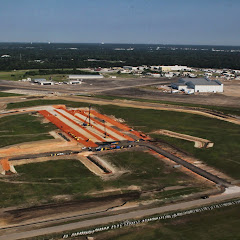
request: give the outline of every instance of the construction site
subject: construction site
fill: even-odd
[[[10,138],[14,136],[17,144],[10,144],[0,148],[0,183],[9,187],[6,197],[1,200],[4,207],[0,212],[1,233],[5,233],[5,226],[15,227],[24,222],[24,229],[31,228],[32,221],[46,227],[52,221],[62,222],[66,217],[70,219],[77,214],[88,214],[94,212],[123,211],[134,208],[141,208],[174,202],[205,198],[223,193],[227,189],[233,187],[234,179],[199,160],[188,155],[182,151],[155,140],[149,135],[156,134],[190,142],[195,148],[204,150],[211,149],[216,143],[208,139],[159,128],[153,131],[145,131],[136,130],[126,119],[127,114],[111,115],[111,108],[107,114],[97,105],[86,104],[81,107],[71,107],[64,104],[51,104],[8,109],[2,109],[0,117],[5,125],[9,120],[13,126],[18,119],[23,122],[22,128],[28,128],[33,129],[23,135],[17,126],[17,135],[6,135]],[[27,137],[45,136],[42,140],[18,141],[21,137]],[[23,198],[17,203],[15,196],[17,191],[24,191]],[[150,125],[153,118],[147,123],[143,122],[138,125]],[[38,122],[38,125],[30,126],[31,122]],[[15,132],[11,127],[6,132]],[[35,127],[40,131],[34,133]],[[145,115],[145,109],[140,113]],[[5,132],[4,127],[0,131]]]
[[[74,154],[82,154],[86,156],[90,156],[94,152],[106,150],[120,149],[132,147],[130,143],[148,140],[151,138],[140,132],[136,131],[114,119],[105,115],[101,114],[89,106],[88,108],[71,109],[67,109],[65,105],[55,105],[51,106],[46,106],[31,108],[21,109],[4,113],[5,116],[10,114],[37,113],[41,115],[48,121],[55,125],[59,129],[56,131],[51,133],[56,140],[51,140],[40,142],[33,147],[31,143],[10,147],[0,149],[0,157],[5,157],[1,162],[2,173],[6,173],[10,171],[10,166],[8,162],[8,157],[17,165],[21,163],[20,159],[29,158],[28,162],[32,162],[27,155],[31,155],[32,158],[35,152],[37,158],[38,154],[41,158],[41,154],[48,152],[50,157],[59,156],[64,156],[72,154],[69,150],[74,150]],[[113,172],[104,167],[100,160],[94,160],[94,157],[89,157],[91,162],[85,165],[89,166],[94,164],[95,168],[99,168],[100,172],[107,173]],[[62,152],[58,152],[61,148]],[[17,159],[16,162],[13,160]]]

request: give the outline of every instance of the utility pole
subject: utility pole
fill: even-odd
[[[107,136],[106,128],[106,124],[105,120],[103,120],[104,126],[104,138],[108,137]]]
[[[91,112],[91,105],[89,105],[89,122],[89,126],[91,126],[91,119],[90,118],[91,118],[90,114],[91,116],[90,110]]]

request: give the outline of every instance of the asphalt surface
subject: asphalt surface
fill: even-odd
[[[162,155],[183,166],[194,172],[199,175],[221,186],[226,187],[230,187],[231,185],[231,184],[224,180],[194,165],[188,162],[165,151],[158,147],[146,142],[142,142],[138,145],[147,147]]]
[[[4,80],[0,80],[0,90],[20,89],[25,90],[30,90],[42,92],[43,94],[49,92],[69,93],[92,93],[106,91],[118,90],[130,88],[135,87],[152,85],[157,84],[161,85],[164,84],[169,84],[172,80],[164,78],[159,79],[147,78],[120,79],[106,79],[88,79],[84,80],[82,84],[74,85],[70,85],[66,84],[58,85],[44,86],[27,82],[10,81]]]

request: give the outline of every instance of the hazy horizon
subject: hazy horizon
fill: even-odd
[[[91,43],[142,44],[192,45],[229,46],[240,46],[240,30],[238,24],[240,21],[239,9],[240,11],[240,1],[236,0],[204,0],[200,1],[196,0],[183,0],[185,1],[173,0],[164,1],[156,0],[123,0],[119,1],[105,0],[37,0],[33,1],[29,0],[1,0],[0,19],[0,29],[2,33],[0,37],[0,42],[32,42],[73,43]]]
[[[214,44],[216,45],[208,44],[192,44],[170,43],[172,44],[165,43],[167,44],[159,43],[128,43],[108,42],[43,42],[40,41],[36,42],[27,41],[23,42],[13,41],[6,42],[8,41],[0,41],[0,43],[4,43],[8,44],[12,43],[17,44],[17,43],[22,44],[96,44],[103,45],[107,44],[118,45],[154,45],[173,46],[210,46],[235,47],[240,47],[240,45],[230,45]]]

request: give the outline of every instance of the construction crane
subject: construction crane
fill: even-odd
[[[102,120],[104,124],[104,138],[108,137],[107,136],[106,127],[106,121],[104,120]]]
[[[85,126],[91,126],[91,105],[89,105],[89,111],[88,115],[82,125]],[[88,119],[88,123],[87,125],[87,121]]]

